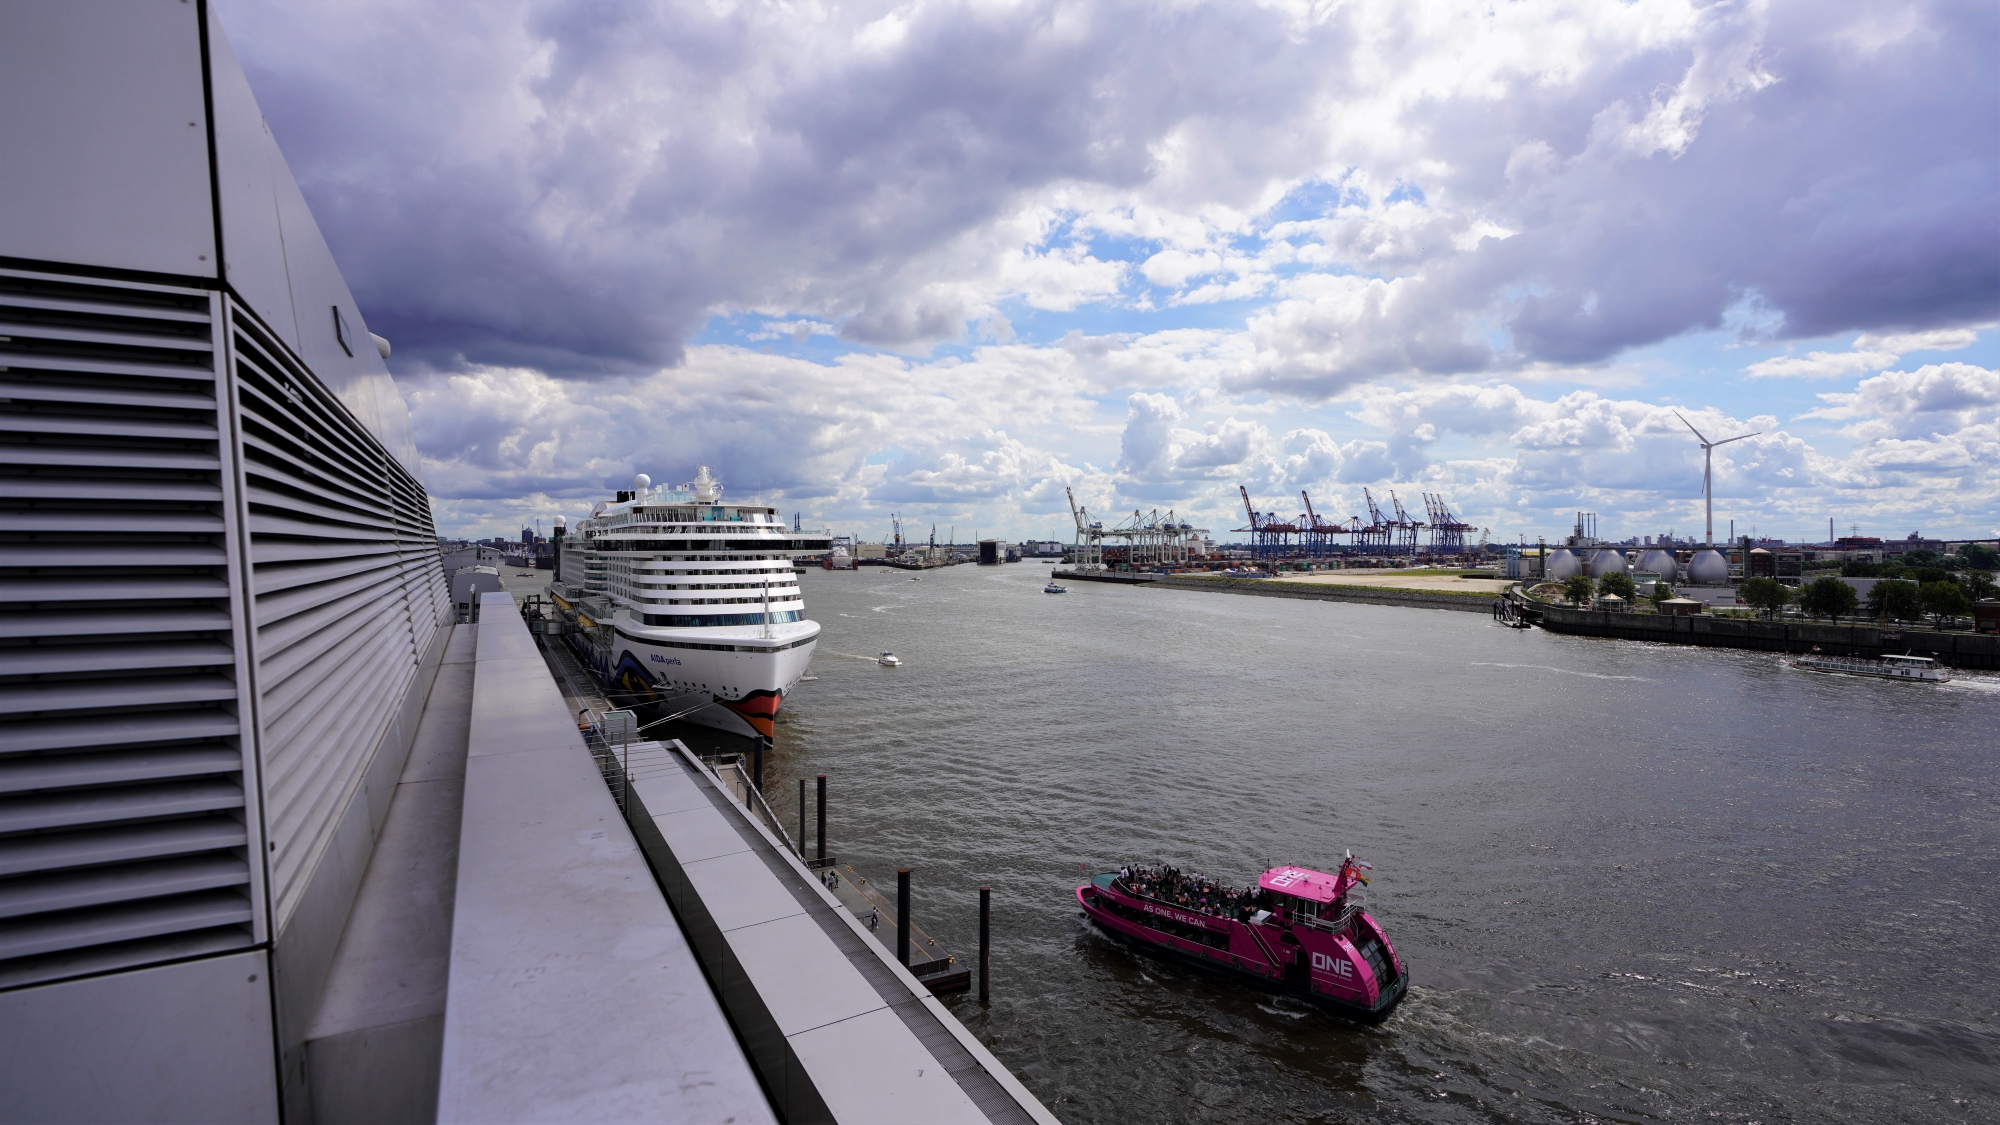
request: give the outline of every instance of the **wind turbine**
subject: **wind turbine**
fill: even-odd
[[[1758,436],[1759,432],[1741,435],[1718,442],[1710,442],[1683,417],[1675,410],[1677,417],[1695,434],[1704,452],[1705,461],[1704,470],[1704,492],[1706,508],[1706,546],[1713,548],[1712,473],[1712,451],[1715,447],[1754,436]]]

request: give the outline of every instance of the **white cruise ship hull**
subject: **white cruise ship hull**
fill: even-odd
[[[817,622],[803,622],[774,627],[772,638],[762,638],[760,630],[674,630],[635,626],[622,619],[616,625],[608,666],[597,667],[599,657],[578,645],[579,653],[607,686],[661,705],[668,713],[696,708],[682,720],[746,737],[772,738],[775,715],[786,697],[808,669],[820,631]]]

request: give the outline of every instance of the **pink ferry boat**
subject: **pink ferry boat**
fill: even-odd
[[[1409,974],[1381,927],[1349,891],[1365,881],[1366,866],[1349,855],[1335,875],[1290,865],[1263,872],[1254,891],[1240,892],[1167,868],[1101,873],[1075,891],[1085,914],[1114,935],[1174,959],[1226,973],[1268,990],[1299,998],[1338,1014],[1371,1023],[1384,1019],[1406,993]]]

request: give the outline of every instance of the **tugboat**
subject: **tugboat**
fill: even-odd
[[[1811,653],[1798,657],[1790,662],[1793,666],[1810,671],[1871,676],[1907,682],[1944,683],[1951,680],[1934,659],[1907,655],[1886,655],[1878,659],[1825,655],[1816,646]]]
[[[1409,972],[1375,919],[1365,911],[1356,885],[1366,886],[1368,865],[1348,854],[1334,875],[1292,865],[1265,870],[1253,891],[1241,892],[1170,867],[1130,868],[1099,874],[1075,891],[1085,915],[1109,932],[1148,951],[1226,975],[1258,988],[1297,998],[1336,1014],[1369,1023],[1381,1022],[1406,994]]]

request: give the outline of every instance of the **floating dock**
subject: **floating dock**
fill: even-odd
[[[830,866],[822,874],[828,888],[864,927],[872,915],[879,919],[872,934],[885,950],[892,950],[898,915],[894,904],[863,876],[856,874],[851,865]],[[913,923],[910,927],[910,954],[909,971],[933,993],[939,995],[968,991],[971,986],[971,967],[937,945],[936,941]]]

